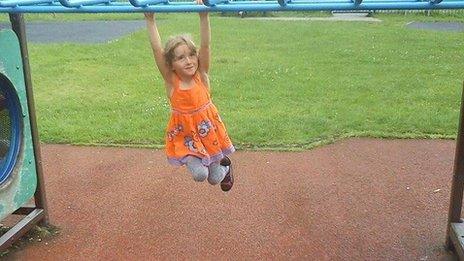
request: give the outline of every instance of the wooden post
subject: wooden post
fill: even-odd
[[[464,185],[464,120],[464,82],[461,100],[461,106],[459,123],[458,130],[455,153],[454,172],[452,182],[450,204],[449,210],[447,232],[446,241],[446,245],[448,249],[452,250],[454,247],[452,242],[450,233],[452,223],[461,223],[461,215],[463,195]]]

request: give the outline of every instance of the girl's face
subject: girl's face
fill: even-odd
[[[182,44],[174,49],[174,58],[172,64],[172,69],[181,77],[193,77],[196,72],[198,68],[198,57],[186,44]]]

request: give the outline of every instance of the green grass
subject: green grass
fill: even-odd
[[[421,11],[399,11],[388,13],[382,13],[377,12],[372,14],[372,15],[381,19],[393,19],[401,21],[419,20],[422,21],[453,21],[462,22],[464,17],[464,10],[432,10],[434,11],[426,10]]]
[[[29,243],[38,242],[42,242],[46,240],[50,240],[54,236],[58,235],[60,233],[59,228],[51,225],[41,227],[35,226],[32,228],[24,235],[13,243],[14,244],[5,250],[0,251],[0,259],[3,258],[9,257],[9,255],[13,253],[26,247]],[[11,228],[0,225],[0,235],[5,234]]]
[[[261,21],[212,16],[212,66],[211,73],[213,96],[234,142],[240,148],[292,149],[307,148],[340,138],[353,136],[419,138],[454,138],[456,134],[463,77],[464,59],[464,33],[439,32],[407,29],[405,15],[381,15],[382,23],[353,22],[292,21]],[[66,143],[161,147],[164,142],[164,129],[169,116],[169,108],[160,76],[155,67],[145,31],[139,31],[125,38],[106,44],[30,44],[29,49],[41,141],[48,143]],[[198,40],[198,17],[192,13],[160,16],[160,27],[163,38],[176,33],[189,32]]]

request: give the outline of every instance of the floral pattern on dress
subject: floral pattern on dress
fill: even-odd
[[[202,138],[207,136],[212,126],[211,122],[208,120],[202,120],[198,125],[198,133],[201,138],[202,136]]]
[[[192,137],[190,136],[185,136],[184,139],[184,144],[190,151],[194,152],[198,152],[198,150]]]
[[[179,134],[179,133],[183,131],[184,128],[183,127],[181,124],[176,125],[173,129],[172,129],[167,132],[167,136],[169,141],[173,141],[174,137]]]
[[[223,156],[231,153],[235,150],[227,134],[223,121],[219,115],[216,107],[211,101],[208,89],[204,84],[199,74],[195,74],[193,87],[187,90],[180,90],[181,79],[175,74],[173,76],[173,91],[169,99],[172,111],[166,130],[166,154],[170,163],[176,165],[185,165],[187,156],[192,155],[201,158],[203,165],[208,166],[213,162],[219,161]]]

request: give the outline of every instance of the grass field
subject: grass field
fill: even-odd
[[[415,30],[404,27],[408,21],[462,21],[462,16],[381,14],[374,14],[383,22],[265,21],[249,20],[216,15],[212,17],[212,67],[211,72],[213,99],[220,111],[234,143],[240,148],[292,150],[308,148],[344,137],[354,136],[416,138],[454,138],[456,134],[464,69],[464,33]],[[70,143],[161,147],[164,142],[164,130],[169,114],[169,107],[160,76],[155,68],[145,31],[140,31],[122,39],[104,44],[30,44],[29,49],[41,141],[48,143]],[[198,40],[198,17],[194,14],[171,14],[158,17],[162,37],[182,32],[190,32]]]

